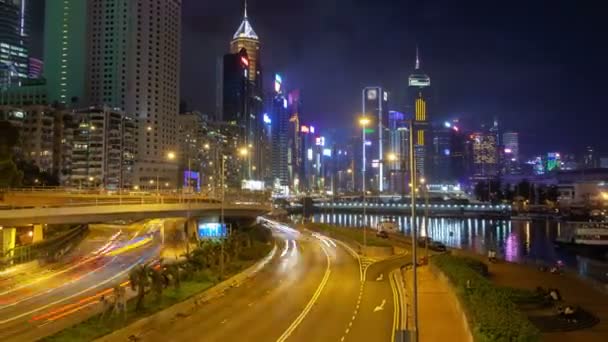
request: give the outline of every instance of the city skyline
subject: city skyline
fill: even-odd
[[[0,0],[0,285],[0,341],[192,340],[219,341],[482,341],[607,340],[608,310],[608,277],[608,153],[603,115],[604,45],[599,45],[601,11],[559,0],[548,5],[512,2],[381,0],[314,0],[290,3],[273,0]]]
[[[497,116],[506,128],[521,132],[522,150],[528,154],[557,149],[577,152],[592,144],[600,151],[608,150],[601,138],[601,128],[591,124],[602,116],[600,87],[604,72],[597,67],[607,54],[607,48],[593,43],[598,34],[592,28],[599,25],[599,16],[590,8],[570,7],[564,0],[554,3],[549,15],[543,16],[541,4],[526,4],[528,11],[516,11],[517,6],[503,6],[490,12],[489,4],[473,1],[470,6],[457,7],[448,3],[420,6],[410,2],[384,1],[354,5],[342,0],[332,5],[319,1],[285,5],[266,0],[249,2],[249,17],[258,34],[264,38],[265,88],[271,87],[274,72],[281,72],[304,93],[306,111],[312,121],[329,128],[339,127],[343,121],[350,119],[355,130],[355,114],[359,112],[358,95],[365,84],[380,84],[394,93],[396,107],[390,110],[402,110],[407,89],[407,75],[413,66],[416,43],[420,46],[424,69],[434,76],[434,91],[439,100],[434,115],[438,119],[467,118],[489,122]],[[215,60],[222,55],[242,17],[243,2],[239,0],[217,3],[184,0],[183,5],[183,45],[189,52],[182,57],[182,98],[204,113],[213,113],[215,104]],[[36,23],[38,17],[35,12],[32,25],[33,57],[40,57],[40,23]],[[382,50],[383,64],[372,67],[367,62],[371,53],[356,49],[357,44],[363,44],[374,51]],[[577,115],[576,122],[564,122],[574,111],[584,111],[585,115]],[[581,23],[584,14],[587,25],[560,26],[561,22]],[[317,79],[329,72],[336,76],[321,83]],[[536,132],[550,127],[553,133],[539,136]],[[511,17],[521,24],[516,27],[510,27]],[[587,139],[582,141],[576,137],[583,133]],[[371,39],[381,32],[383,39]],[[502,13],[490,17],[482,13]],[[529,119],[524,126],[520,118]]]

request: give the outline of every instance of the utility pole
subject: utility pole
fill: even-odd
[[[410,194],[411,198],[412,241],[412,253],[413,275],[413,317],[414,324],[413,341],[418,342],[418,302],[417,293],[417,242],[416,207],[416,167],[414,151],[414,127],[413,120],[410,120],[410,143],[409,147],[410,153],[409,159],[410,163],[410,174],[411,190]]]
[[[358,121],[362,127],[362,160],[363,164],[362,169],[362,179],[363,201],[363,238],[364,252],[367,246],[367,242],[366,211],[366,127],[370,122],[369,118],[363,117]],[[363,99],[363,109],[365,108]]]

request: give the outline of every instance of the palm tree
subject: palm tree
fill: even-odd
[[[180,268],[178,264],[172,264],[167,267],[167,271],[169,275],[170,275],[174,285],[175,289],[175,290],[179,290],[181,282],[180,277]]]
[[[159,301],[162,299],[163,285],[163,277],[162,273],[160,269],[149,268],[149,276],[151,280],[151,282],[152,288],[156,296],[156,300]]]
[[[136,267],[130,272],[129,276],[130,284],[133,291],[137,290],[137,294],[136,311],[141,311],[144,306],[144,299],[146,292],[146,288],[150,285],[150,281],[149,276],[150,268],[147,264],[143,264]]]

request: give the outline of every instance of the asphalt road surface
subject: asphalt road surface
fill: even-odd
[[[53,333],[88,317],[96,311],[99,298],[103,293],[111,293],[112,287],[126,280],[130,269],[140,263],[152,260],[158,256],[160,248],[159,238],[149,235],[149,239],[137,232],[126,232],[123,236],[115,234],[119,231],[112,228],[105,231],[96,229],[81,243],[76,251],[64,262],[35,270],[30,274],[20,274],[15,276],[0,278],[0,341],[22,341],[35,340]],[[131,238],[137,234],[136,240]]]
[[[252,279],[229,291],[225,295],[204,304],[190,315],[160,324],[148,331],[139,332],[135,335],[142,341],[278,341],[391,341],[394,316],[393,295],[388,275],[389,271],[399,266],[400,261],[386,261],[372,265],[367,273],[367,280],[361,283],[360,261],[340,244],[322,236],[296,232],[289,229],[280,229],[275,233],[279,250],[271,261]]]

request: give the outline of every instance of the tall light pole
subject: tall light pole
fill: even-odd
[[[429,218],[429,200],[428,187],[426,184],[426,179],[422,177],[420,181],[421,185],[421,191],[423,188],[425,199],[425,217],[424,221],[425,233],[425,260],[428,264],[428,259],[429,255],[428,253],[429,235],[429,231],[428,226],[430,221]]]
[[[359,119],[359,123],[362,128],[362,164],[363,162],[362,171],[362,180],[363,202],[363,233],[364,251],[367,247],[367,243],[366,230],[367,232],[366,223],[366,126],[370,123],[370,119],[364,116]]]
[[[351,183],[354,191],[355,184],[354,175],[353,169],[349,168],[347,171],[347,172],[351,177]]]
[[[416,215],[416,167],[414,151],[414,129],[413,120],[410,120],[409,148],[410,178],[411,190],[410,194],[411,198],[411,208],[412,230],[412,245],[413,283],[413,307],[414,335],[413,340],[418,342],[418,309],[417,286],[417,238]]]
[[[249,157],[249,150],[247,147],[243,147],[239,149],[238,152],[241,157]],[[247,169],[248,169],[246,173],[245,173],[249,179],[249,163],[247,163]]]
[[[166,155],[166,159],[170,161],[171,161],[175,160],[176,156],[175,152],[171,151],[169,151]],[[156,185],[157,183],[157,196],[160,196],[159,189],[159,185],[160,183],[159,174],[157,170]]]

